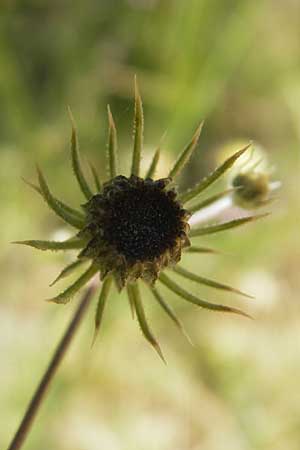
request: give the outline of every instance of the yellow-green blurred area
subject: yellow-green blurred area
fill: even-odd
[[[174,275],[175,279],[201,298],[241,308],[253,316],[254,320],[201,310],[161,288],[183,322],[194,343],[194,348],[185,340],[146,290],[142,293],[148,319],[169,363],[165,367],[142,336],[136,322],[132,320],[126,297],[113,291],[109,299],[99,339],[91,350],[96,302],[91,307],[40,411],[23,450],[298,450],[300,445],[300,280],[299,215],[300,163],[300,4],[298,0],[129,0],[79,1],[2,0],[0,7],[0,143],[1,267],[0,336],[1,357],[0,380],[0,447],[4,449],[8,444],[57,343],[78,303],[78,296],[65,307],[44,302],[66,286],[68,281],[49,289],[49,284],[73,255],[38,251],[10,244],[15,240],[60,238],[70,232],[21,178],[36,181],[35,163],[42,167],[54,194],[76,207],[84,202],[72,173],[69,154],[70,128],[66,108],[69,104],[76,119],[83,159],[93,162],[104,180],[106,175],[107,103],[111,106],[117,126],[122,173],[128,174],[132,146],[133,76],[137,74],[145,110],[145,146],[143,163],[145,167],[166,130],[158,175],[165,175],[179,152],[191,136],[200,120],[206,120],[197,152],[179,180],[182,187],[190,186],[224,160],[224,148],[234,152],[251,139],[266,150],[270,166],[275,166],[274,177],[283,183],[276,201],[269,206],[270,216],[243,228],[196,240],[197,244],[219,248],[221,255],[183,256],[183,266],[199,274],[233,285],[254,295],[254,301],[189,283]],[[225,180],[209,192],[216,192],[226,184]]]

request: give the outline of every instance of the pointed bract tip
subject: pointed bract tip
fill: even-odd
[[[53,287],[62,277],[61,276],[61,272],[49,285],[49,287]]]
[[[72,128],[72,132],[75,133],[76,129],[76,125],[75,120],[73,114],[69,105],[67,105],[67,109],[68,113]]]
[[[41,191],[43,192],[44,191],[44,187],[42,186],[46,186],[46,189],[48,189],[47,184],[45,177],[41,168],[37,163],[36,165],[36,169],[38,177],[38,179]]]
[[[12,241],[11,244],[23,245],[28,246],[39,249],[38,246],[39,245],[34,245],[38,242],[34,240],[25,240],[23,241]]]
[[[234,157],[238,158],[243,154],[253,145],[252,141],[251,140],[248,144],[241,149],[236,152],[233,156],[236,156]]]
[[[247,318],[251,320],[254,320],[254,318],[250,315],[241,310],[236,308],[228,307],[227,313],[228,312],[242,316]]]
[[[252,300],[256,298],[255,297],[242,291],[238,289],[233,288],[233,292],[244,297]]]
[[[137,77],[135,74],[134,79],[134,96],[136,105],[138,103],[142,104],[140,103],[142,103],[139,87],[137,79]]]
[[[191,338],[183,326],[181,324],[180,329],[181,331],[184,336],[187,340],[190,345],[195,348],[195,345]]]
[[[44,175],[42,170],[38,164],[36,164],[36,169],[38,177],[38,179],[41,191],[42,191],[43,193],[45,186],[47,190],[48,188],[47,183]]]
[[[159,342],[153,342],[152,344],[153,348],[154,348],[161,359],[166,366],[167,364],[167,363],[165,359],[161,349],[158,343]]]
[[[196,133],[200,134],[202,130],[205,123],[205,120],[202,120],[198,126],[196,130]]]
[[[46,302],[58,304],[62,305],[63,303],[63,305],[68,304],[72,296],[66,297],[62,294],[63,295],[59,294],[58,296],[51,298],[45,300]]]
[[[192,141],[194,145],[196,145],[200,137],[202,129],[204,125],[204,119],[199,125],[196,130],[193,136]]]
[[[162,135],[159,141],[158,147],[161,147],[167,136],[168,132],[168,130],[165,130]]]
[[[46,302],[51,303],[61,304],[61,303],[57,297],[55,297],[51,298],[45,299]]]
[[[33,189],[37,192],[40,193],[40,188],[36,185],[33,183],[27,180],[23,177],[21,177],[21,180],[27,185]]]
[[[35,164],[36,170],[39,176],[42,176],[42,171],[38,163]]]
[[[72,123],[73,121],[74,123],[74,117],[70,106],[68,104],[67,106],[67,110],[69,117]]]
[[[110,127],[115,129],[115,124],[112,113],[110,107],[109,103],[107,106],[107,109],[108,119],[109,125]]]
[[[98,337],[99,327],[95,326],[95,328],[91,344],[91,350],[94,346],[97,338]]]
[[[265,213],[259,214],[252,216],[250,216],[248,217],[249,221],[254,221],[267,217],[271,215],[271,212],[267,212]]]

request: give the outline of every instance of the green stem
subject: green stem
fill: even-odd
[[[75,313],[59,343],[49,364],[29,404],[16,433],[7,450],[19,450],[24,443],[26,438],[29,433],[35,418],[44,399],[51,382],[52,381],[59,366],[64,357],[77,330],[87,310],[95,290],[95,284],[92,284],[86,291],[83,296]]]

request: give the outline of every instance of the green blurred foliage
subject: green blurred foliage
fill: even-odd
[[[104,178],[107,128],[106,103],[110,103],[118,128],[122,167],[127,173],[131,143],[133,76],[137,74],[144,102],[146,124],[145,137],[145,162],[153,152],[163,133],[167,130],[161,167],[164,172],[202,118],[207,119],[199,150],[180,181],[187,186],[215,166],[226,146],[237,151],[238,143],[253,139],[265,148],[283,186],[270,218],[238,231],[206,239],[204,243],[222,249],[225,255],[185,258],[185,266],[253,293],[257,298],[251,303],[187,283],[188,288],[205,298],[242,307],[256,317],[255,322],[201,311],[168,295],[196,344],[194,348],[187,344],[146,293],[148,316],[166,354],[169,365],[165,368],[142,338],[131,318],[126,298],[113,292],[98,344],[89,352],[93,329],[93,307],[52,387],[24,450],[54,449],[59,450],[130,450],[203,450],[295,450],[299,448],[300,399],[298,381],[300,375],[299,234],[300,49],[300,3],[296,0],[173,0],[81,1],[1,0],[0,9],[0,133],[1,268],[0,336],[1,360],[0,383],[1,410],[0,448],[7,444],[76,302],[65,307],[47,304],[41,300],[54,294],[48,285],[68,258],[59,254],[37,253],[30,249],[13,247],[9,241],[31,238],[47,239],[66,231],[35,194],[22,183],[21,176],[34,181],[35,161],[42,166],[55,193],[76,206],[83,201],[71,173],[68,151],[70,128],[65,106],[70,105],[77,121],[82,151],[85,157],[94,162]]]

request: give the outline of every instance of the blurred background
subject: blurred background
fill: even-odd
[[[190,185],[222,162],[227,151],[234,152],[251,139],[264,148],[271,166],[275,166],[275,178],[282,181],[282,188],[268,218],[239,230],[199,239],[199,244],[219,248],[223,253],[217,256],[201,255],[183,260],[185,266],[201,274],[233,285],[256,296],[254,301],[187,283],[188,289],[202,297],[242,308],[254,316],[254,321],[200,310],[162,289],[184,323],[195,345],[191,347],[145,291],[144,297],[149,321],[162,346],[168,365],[164,366],[142,337],[137,325],[132,321],[126,298],[112,292],[99,339],[91,351],[94,308],[93,304],[53,384],[24,448],[28,450],[172,450],[297,450],[300,443],[300,304],[299,192],[300,186],[300,4],[298,0],[130,0],[76,1],[2,0],[0,10],[0,131],[1,272],[0,331],[1,364],[0,377],[0,448],[7,446],[51,354],[75,308],[78,297],[65,307],[44,302],[65,286],[47,287],[71,256],[12,246],[11,241],[25,239],[55,239],[70,232],[47,208],[40,198],[22,182],[21,177],[35,182],[35,162],[41,165],[55,194],[75,206],[84,202],[71,172],[69,152],[70,126],[65,107],[70,105],[77,122],[82,153],[86,159],[93,162],[104,178],[106,173],[105,159],[107,131],[106,104],[110,103],[118,128],[122,170],[127,173],[132,142],[133,76],[137,74],[144,103],[146,124],[144,162],[148,162],[163,133],[167,131],[158,175],[166,174],[171,162],[191,136],[199,120],[206,120],[197,154],[179,181],[183,187]]]

